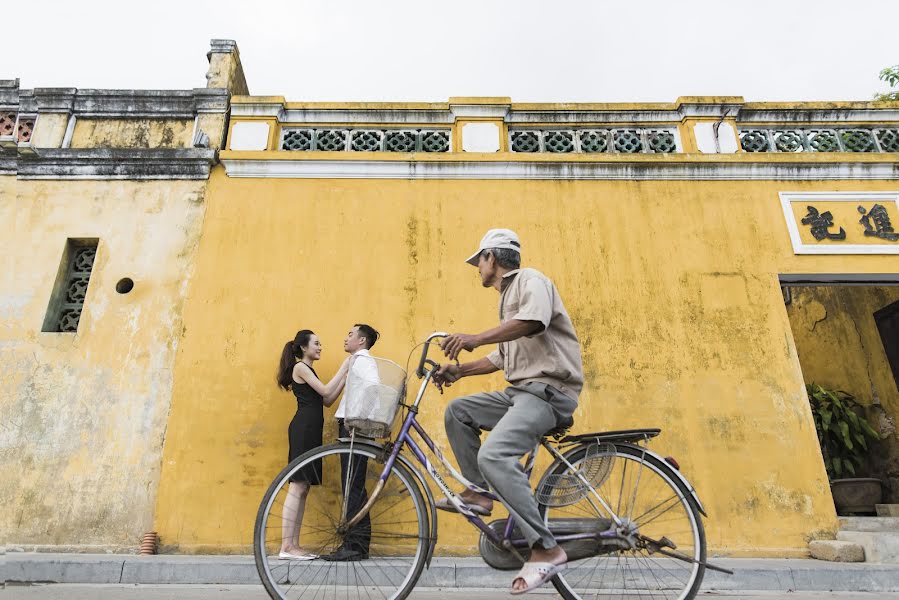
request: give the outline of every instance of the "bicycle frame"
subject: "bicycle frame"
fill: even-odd
[[[427,473],[460,514],[487,536],[496,545],[501,547],[526,548],[530,545],[522,538],[512,539],[515,522],[514,516],[510,514],[501,537],[477,515],[471,511],[456,493],[452,491],[437,469],[410,433],[414,431],[423,443],[447,470],[453,478],[468,489],[496,501],[502,501],[496,495],[472,483],[453,467],[417,420],[418,408],[436,369],[430,361],[431,369],[425,369],[420,365],[418,372],[423,379],[413,404],[408,407],[409,412],[402,425],[378,481],[365,506],[347,522],[346,527],[350,528],[357,524],[370,510],[384,486],[402,449],[407,445]],[[555,457],[571,468],[560,452],[542,439],[528,455],[524,471],[530,480],[536,459],[537,452],[542,445]],[[616,525],[607,532],[601,532],[603,537],[614,536],[616,526],[621,526],[622,522],[603,499],[589,485],[582,475],[577,474],[588,487]],[[554,536],[558,542],[593,539],[597,534],[580,533]],[[434,337],[445,337],[446,334],[438,333],[429,337],[422,355],[422,365],[426,362],[427,346]]]

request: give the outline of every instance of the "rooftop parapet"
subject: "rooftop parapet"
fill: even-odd
[[[229,135],[220,157],[230,177],[484,179],[687,179],[691,180],[750,179],[812,180],[867,179],[892,180],[899,178],[899,102],[848,102],[746,103],[742,97],[682,97],[671,103],[515,103],[509,98],[454,97],[443,103],[293,103],[281,97],[233,96]]]
[[[864,102],[746,103],[742,97],[682,97],[671,103],[513,103],[510,98],[451,98],[445,103],[290,103],[282,97],[234,96],[231,107],[231,128],[227,149],[236,151],[437,153],[480,152],[531,155],[560,154],[608,155],[615,154],[690,154],[899,152],[899,102]]]

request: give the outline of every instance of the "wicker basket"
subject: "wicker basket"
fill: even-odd
[[[398,412],[399,403],[403,400],[405,393],[406,372],[397,364],[388,360],[367,355],[355,355],[352,360],[345,389],[344,404],[344,420],[346,428],[355,430],[356,434],[372,438],[382,438],[389,437]]]

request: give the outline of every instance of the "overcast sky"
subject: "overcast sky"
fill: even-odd
[[[50,2],[35,0],[17,6],[0,37],[0,79],[20,77],[22,88],[47,87],[185,89],[205,86],[206,58],[210,37],[237,40],[251,94],[285,96],[292,101],[444,101],[452,95],[507,96],[518,102],[674,101],[680,95],[741,95],[751,101],[870,99],[873,93],[888,89],[877,77],[883,67],[899,63],[899,0],[754,0],[746,3],[723,0],[546,0],[429,2],[425,0],[229,1],[192,0],[139,2],[88,0]]]

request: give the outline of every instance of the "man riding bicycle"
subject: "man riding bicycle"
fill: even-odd
[[[475,335],[459,333],[450,335],[440,343],[449,360],[456,361],[462,350],[471,351],[486,344],[498,344],[498,348],[485,357],[468,363],[442,365],[433,378],[438,387],[448,386],[463,377],[493,373],[501,369],[510,385],[503,391],[481,393],[454,399],[447,407],[445,417],[447,435],[463,475],[478,486],[491,489],[515,518],[531,549],[530,559],[512,582],[512,593],[522,593],[537,588],[565,568],[567,556],[543,522],[528,479],[519,460],[535,447],[543,435],[560,425],[570,426],[583,383],[583,373],[579,341],[557,290],[551,280],[535,269],[520,267],[520,243],[517,235],[509,229],[492,229],[482,238],[478,251],[465,262],[478,267],[483,287],[493,287],[500,293],[499,326]],[[493,500],[468,488],[459,496],[477,514],[490,515]],[[437,503],[439,508],[452,511],[456,508],[445,499]],[[480,440],[480,430],[490,431],[482,446]]]

